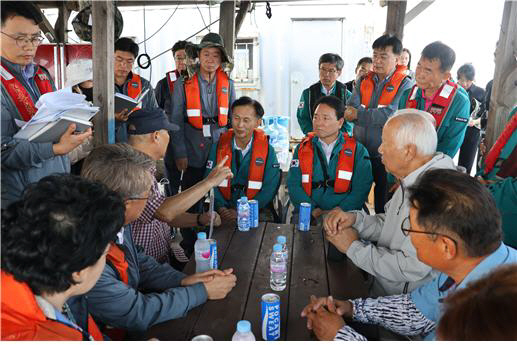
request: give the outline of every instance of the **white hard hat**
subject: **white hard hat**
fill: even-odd
[[[66,75],[65,73],[66,78],[65,87],[72,87],[85,81],[93,80],[93,67],[91,59],[76,59],[66,66]]]

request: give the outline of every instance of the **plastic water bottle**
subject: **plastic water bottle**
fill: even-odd
[[[286,288],[287,272],[287,261],[284,256],[282,252],[282,245],[277,243],[273,247],[273,252],[271,256],[270,263],[270,285],[272,290],[277,291],[281,291]]]
[[[287,263],[288,259],[288,252],[287,245],[286,241],[287,241],[286,237],[282,235],[281,235],[277,237],[277,243],[282,245],[282,254],[283,254],[286,261]]]
[[[196,273],[203,272],[210,270],[210,244],[206,237],[206,232],[199,232],[197,235],[197,240],[194,246],[195,253],[196,269]]]
[[[250,229],[250,208],[249,206],[247,197],[243,196],[238,202],[237,214],[238,218],[238,227],[239,231],[249,231]]]
[[[237,323],[237,330],[232,337],[232,341],[254,341],[256,340],[254,335],[251,331],[251,323],[246,320],[242,320]]]

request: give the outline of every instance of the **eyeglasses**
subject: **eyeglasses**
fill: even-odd
[[[337,73],[337,70],[335,69],[327,69],[322,67],[322,68],[319,69],[320,73],[323,74],[333,74]]]
[[[30,43],[33,47],[36,47],[40,45],[44,38],[38,35],[39,36],[26,37],[28,36],[20,36],[16,37],[8,34],[2,31],[0,32],[5,35],[14,40],[15,40],[16,44],[19,48],[23,48],[24,47]]]
[[[425,234],[438,236],[442,236],[447,238],[454,242],[454,243],[457,247],[457,241],[451,237],[447,235],[435,232],[420,231],[414,230],[410,228],[410,220],[408,215],[401,224],[401,230],[405,236],[409,236],[409,233],[414,232],[412,233]]]

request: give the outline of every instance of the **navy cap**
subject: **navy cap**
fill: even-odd
[[[155,109],[140,109],[135,111],[130,114],[127,121],[128,129],[128,134],[141,135],[155,132],[163,129],[171,131],[175,131],[180,130],[178,126],[169,122],[162,109],[157,108]]]

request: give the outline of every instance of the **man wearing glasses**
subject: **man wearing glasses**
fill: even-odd
[[[446,169],[455,169],[455,165],[450,157],[442,153],[436,153],[437,137],[431,119],[431,115],[422,111],[412,110],[400,110],[387,121],[382,134],[382,143],[379,148],[382,161],[388,171],[400,180],[400,185],[387,205],[385,214],[369,215],[363,211],[344,212],[339,209],[331,211],[325,219],[324,224],[327,234],[333,234],[327,238],[340,251],[346,254],[355,265],[374,276],[374,281],[370,292],[372,296],[382,296],[410,292],[431,279],[433,275],[432,269],[417,258],[416,251],[409,238],[400,233],[401,222],[409,215],[409,209],[407,188],[414,184],[418,177],[428,170],[437,168]]]
[[[297,112],[298,121],[304,135],[313,131],[313,125],[314,107],[318,99],[323,96],[333,95],[339,98],[345,105],[351,94],[347,89],[345,85],[337,80],[341,74],[344,65],[344,61],[339,55],[331,53],[326,53],[321,56],[318,63],[319,69],[319,81],[303,91],[300,100]],[[351,135],[353,127],[351,122],[345,121],[341,129]]]
[[[75,125],[71,125],[57,143],[35,143],[25,140],[14,139],[13,137],[19,130],[22,122],[29,121],[37,111],[35,104],[41,95],[55,90],[55,86],[48,72],[40,66],[32,63],[37,49],[42,40],[38,24],[42,20],[41,16],[35,14],[33,5],[28,2],[20,2],[2,1],[1,6],[1,81],[2,85],[1,116],[2,174],[1,178],[2,208],[6,208],[12,202],[20,198],[23,191],[28,184],[35,182],[48,175],[56,173],[68,173],[70,169],[69,153],[92,135],[91,128],[80,134],[74,134]]]
[[[443,300],[450,294],[463,288],[501,266],[517,262],[517,251],[502,243],[501,218],[490,192],[474,178],[464,173],[448,169],[432,169],[424,173],[414,185],[408,188],[409,215],[396,231],[410,240],[417,252],[418,259],[441,273],[433,280],[410,293],[397,294],[385,297],[340,301],[325,297],[317,299],[313,297],[301,315],[309,317],[308,328],[313,329],[319,340],[367,340],[344,323],[343,318],[378,325],[402,335],[411,336],[423,336],[425,340],[435,340],[435,329],[442,315]],[[473,317],[494,318],[501,322],[506,322],[495,314],[500,306],[492,304],[493,315],[477,315]],[[464,327],[458,323],[457,328]],[[328,309],[321,308],[324,304]]]

